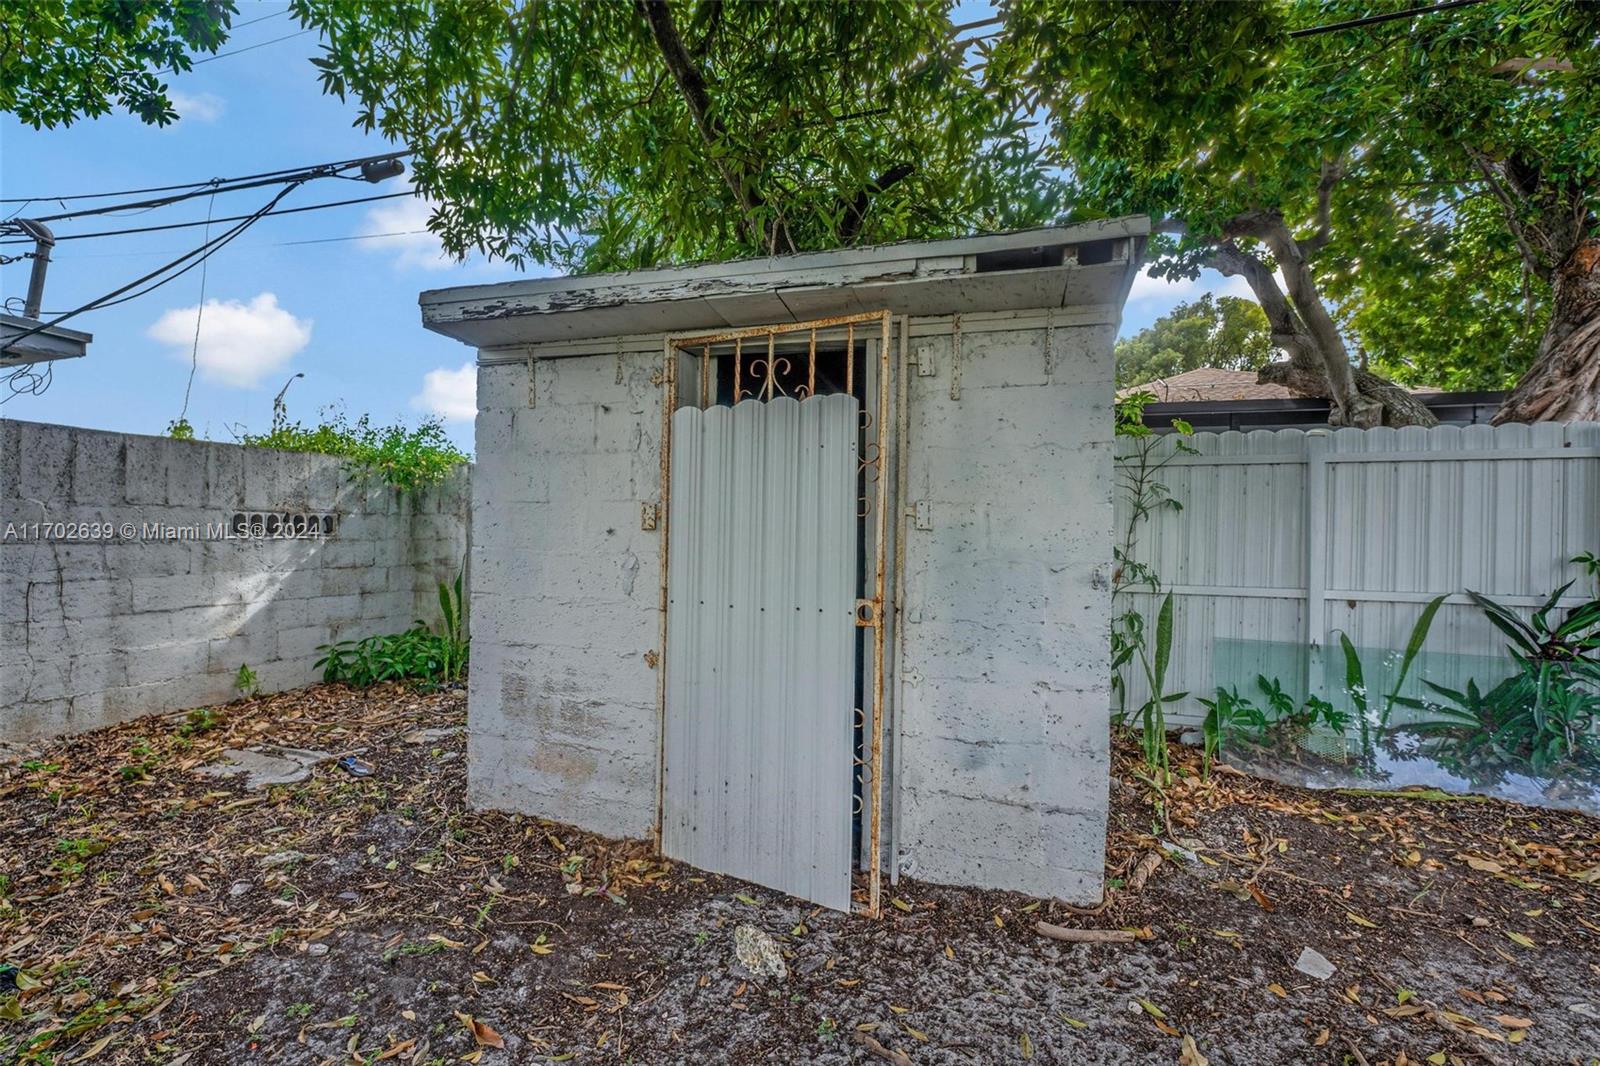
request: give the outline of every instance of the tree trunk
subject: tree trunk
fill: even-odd
[[[1299,319],[1320,353],[1330,401],[1330,424],[1368,428],[1382,424],[1385,409],[1379,401],[1363,394],[1357,385],[1355,371],[1337,327],[1324,307],[1309,263],[1281,215],[1274,210],[1245,213],[1234,220],[1235,232],[1256,237],[1267,245],[1285,279],[1285,284]]]
[[[1438,424],[1436,417],[1428,407],[1407,390],[1365,370],[1353,369],[1355,385],[1362,395],[1380,405],[1384,424],[1394,426],[1433,426]],[[1330,393],[1326,377],[1319,368],[1304,368],[1289,361],[1267,364],[1258,371],[1258,383],[1281,385],[1301,395],[1328,398]]]
[[[1324,352],[1318,339],[1302,323],[1302,318],[1289,303],[1265,263],[1229,242],[1218,246],[1207,259],[1207,264],[1227,276],[1244,276],[1268,320],[1273,344],[1289,354],[1289,362],[1269,364],[1257,373],[1260,383],[1283,385],[1302,395],[1330,398],[1331,404],[1329,422],[1334,425],[1437,426],[1437,419],[1427,407],[1402,388],[1374,374],[1351,367],[1342,340],[1331,356]],[[1350,394],[1356,395],[1362,422],[1350,422],[1350,404],[1339,402],[1329,380],[1329,363],[1348,371]],[[1320,307],[1314,292],[1309,296]]]
[[[1600,421],[1600,238],[1592,237],[1581,241],[1557,268],[1553,277],[1551,317],[1535,360],[1492,419],[1494,424],[1545,421]]]

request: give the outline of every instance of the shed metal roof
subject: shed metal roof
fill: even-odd
[[[424,327],[482,349],[557,341],[743,327],[886,309],[906,315],[1104,305],[1118,313],[1137,269],[1150,222],[1143,215],[946,240],[920,241],[651,270],[533,279],[424,291],[419,298]]]

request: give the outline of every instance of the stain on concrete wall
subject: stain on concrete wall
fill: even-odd
[[[474,639],[470,686],[469,794],[477,806],[534,812],[617,837],[649,837],[655,818],[658,747],[657,675],[646,656],[659,645],[659,534],[641,530],[641,504],[659,497],[660,350],[621,354],[610,344],[602,354],[482,366],[479,375],[472,563]]]
[[[320,681],[313,667],[321,643],[407,629],[416,618],[437,620],[437,582],[454,577],[465,556],[469,493],[467,468],[412,498],[351,477],[335,457],[104,432],[10,420],[0,423],[0,739],[26,741],[231,699],[238,666],[248,664],[268,692]],[[218,538],[206,529],[239,513],[333,514],[337,529],[330,538]]]

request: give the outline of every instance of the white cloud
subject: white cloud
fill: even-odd
[[[1255,301],[1255,294],[1244,277],[1223,275],[1210,269],[1203,270],[1198,278],[1158,278],[1150,275],[1148,268],[1137,276],[1130,290],[1128,303],[1158,303],[1170,308],[1178,303],[1198,299],[1201,294],[1208,291],[1218,296],[1231,296]],[[1287,291],[1282,271],[1273,272],[1281,291]]]
[[[1241,276],[1223,276],[1218,284],[1212,287],[1211,291],[1218,296],[1231,296],[1254,301],[1256,297],[1247,280]]]
[[[1152,276],[1148,268],[1135,278],[1128,297],[1129,303],[1151,300],[1160,300],[1173,304],[1198,293],[1201,288],[1201,282],[1197,279],[1179,278],[1175,279]]]
[[[233,387],[255,387],[263,377],[278,370],[310,342],[313,324],[310,319],[301,319],[280,307],[274,293],[263,292],[248,302],[207,300],[202,310],[197,306],[167,310],[147,331],[148,336],[173,348],[173,356],[188,360],[195,340],[196,318],[200,316],[199,343],[194,355],[203,378]]]
[[[470,360],[457,369],[437,368],[425,374],[422,391],[411,399],[412,407],[427,411],[450,422],[473,421],[477,412],[476,388],[477,384],[477,367]]]
[[[363,243],[368,249],[395,252],[394,263],[397,269],[444,270],[459,264],[445,252],[437,236],[425,228],[435,205],[421,197],[415,196],[381,203],[369,209],[358,234],[367,238]]]
[[[223,98],[213,93],[203,92],[192,94],[169,88],[168,96],[180,118],[198,122],[212,122],[222,117],[226,109],[226,104]]]

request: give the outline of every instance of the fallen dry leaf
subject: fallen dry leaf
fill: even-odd
[[[504,1040],[499,1033],[486,1023],[461,1012],[454,1012],[456,1016],[472,1035],[476,1044],[481,1047],[491,1047],[504,1049],[505,1045]]]

